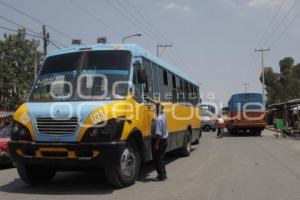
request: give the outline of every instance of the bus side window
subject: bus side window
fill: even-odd
[[[153,95],[154,99],[159,100],[160,100],[160,87],[159,80],[158,65],[154,63],[152,63],[152,71],[153,77],[152,75],[153,83]]]
[[[189,102],[189,97],[188,94],[189,96],[188,91],[188,82],[186,81],[184,81],[184,93],[185,95],[184,102]]]
[[[195,91],[196,99],[196,103],[197,105],[200,101],[199,93],[199,89],[196,85],[195,87]]]
[[[177,91],[176,78],[174,74],[172,74],[172,102],[175,103],[177,102]]]
[[[184,91],[183,80],[182,78],[179,78],[179,83],[178,87],[179,89],[178,98],[178,102],[182,102],[181,103],[185,101],[184,99],[185,97]]]
[[[171,77],[168,71],[164,69],[161,67],[159,67],[159,73],[160,89],[160,93],[161,101],[165,101],[168,102],[172,100],[171,98],[170,100],[170,95],[168,95],[172,90],[171,82]]]

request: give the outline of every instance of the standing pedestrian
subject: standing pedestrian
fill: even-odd
[[[155,168],[158,174],[156,179],[160,181],[163,181],[167,179],[167,176],[165,164],[165,153],[167,148],[168,142],[167,140],[168,136],[167,124],[166,117],[163,110],[163,106],[160,104],[156,104],[156,117],[153,122],[152,127],[152,151],[154,162]]]
[[[218,114],[217,125],[218,128],[217,137],[221,137],[222,139],[223,135],[223,134],[225,126],[224,119],[219,115]]]

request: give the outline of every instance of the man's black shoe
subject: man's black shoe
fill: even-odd
[[[158,181],[164,181],[168,178],[165,176],[163,177],[158,177]]]

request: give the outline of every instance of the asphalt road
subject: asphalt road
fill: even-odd
[[[46,199],[53,200],[60,199],[69,200],[82,199],[141,200],[189,199],[208,200],[290,200],[300,200],[300,140],[296,140],[291,138],[273,138],[271,131],[264,131],[263,137],[243,136],[225,137],[221,139],[216,138],[214,133],[204,133],[199,145],[195,146],[191,156],[187,158],[179,158],[173,155],[169,155],[167,168],[169,179],[164,182],[159,182],[153,181],[155,173],[151,164],[149,163],[143,166],[141,177],[134,186],[117,190],[108,186],[104,180],[103,172],[96,172],[82,173],[70,172],[59,173],[51,184],[46,186],[34,187],[27,186],[19,179],[15,169],[0,170],[0,200],[13,199],[20,199],[24,200],[29,199]]]

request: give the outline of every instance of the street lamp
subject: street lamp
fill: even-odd
[[[126,39],[128,39],[132,37],[140,37],[143,35],[140,33],[135,34],[129,35],[125,37],[122,39],[122,43],[124,43]]]

